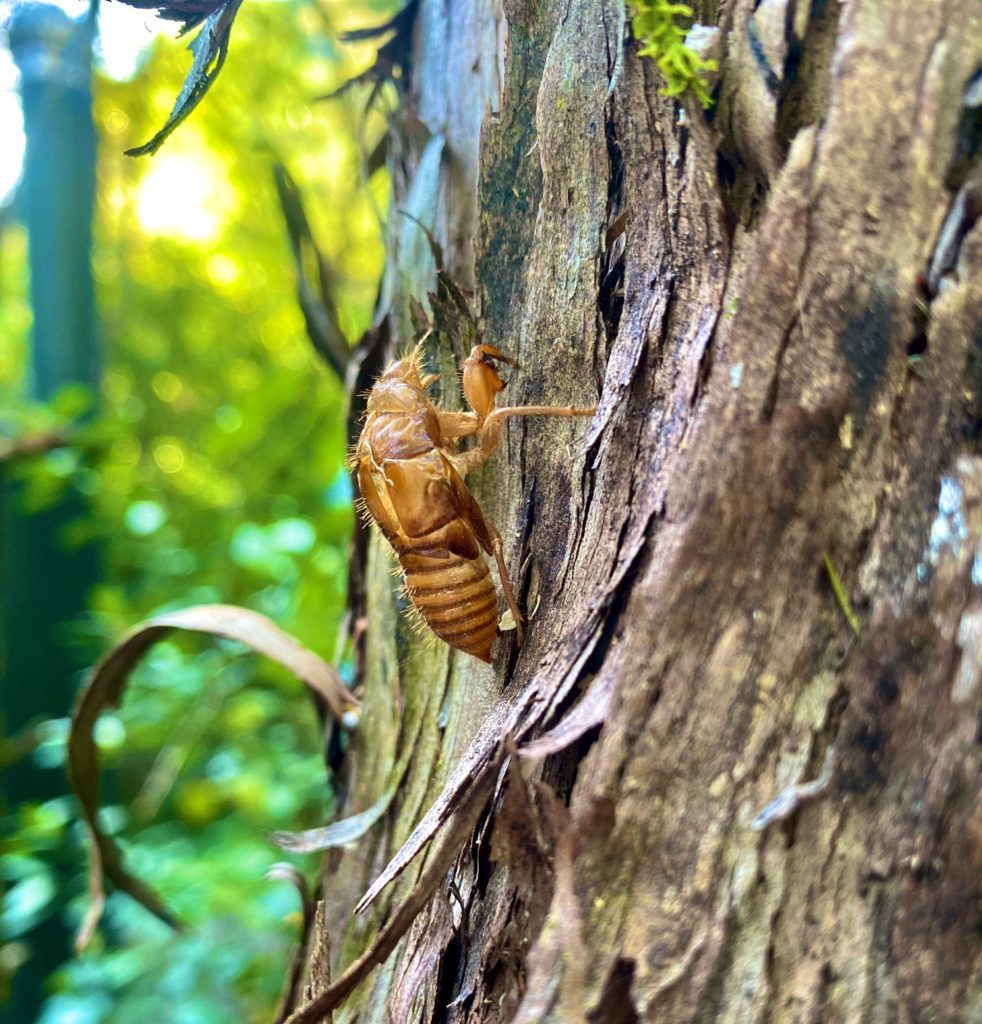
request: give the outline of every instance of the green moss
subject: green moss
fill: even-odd
[[[692,19],[693,11],[688,5],[661,0],[633,0],[631,5],[633,34],[642,45],[640,53],[655,59],[666,84],[663,93],[669,96],[679,96],[689,88],[705,108],[711,107],[713,101],[703,74],[717,70],[717,61],[704,59],[684,44],[687,30],[683,23]]]

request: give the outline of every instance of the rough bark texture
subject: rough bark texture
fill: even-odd
[[[467,290],[486,337],[519,358],[509,401],[600,404],[594,423],[513,421],[506,446],[472,485],[506,538],[508,561],[532,621],[521,653],[502,641],[494,669],[413,636],[401,615],[385,552],[369,545],[363,717],[347,758],[349,815],[375,808],[376,824],[354,844],[326,855],[323,926],[335,955],[328,995],[338,1021],[840,1022],[982,1020],[982,262],[980,147],[982,11],[974,0],[740,0],[699,11],[719,28],[720,74],[714,111],[664,97],[655,65],[626,40],[619,5],[578,0],[420,0],[396,145],[394,206],[435,229],[449,278]],[[409,298],[434,289],[434,267],[419,227],[394,214],[381,315],[393,347],[411,341]],[[439,330],[432,361],[453,385],[452,365],[474,331],[444,290],[430,308]],[[753,819],[783,790],[790,803],[770,822]],[[823,777],[797,807],[792,787]],[[351,911],[368,888],[374,901],[356,918]],[[294,1018],[320,1020],[325,1003]]]

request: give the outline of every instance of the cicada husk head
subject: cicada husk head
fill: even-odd
[[[517,366],[515,361],[493,346],[482,344],[474,347],[464,364],[461,383],[466,399],[481,420],[485,419],[494,409],[497,394],[505,388],[507,382],[501,378],[495,363],[502,362]]]

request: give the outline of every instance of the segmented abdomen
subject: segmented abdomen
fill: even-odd
[[[399,555],[408,594],[430,629],[447,644],[486,662],[491,663],[491,648],[497,633],[497,594],[487,566],[482,557],[467,559],[452,553],[446,557],[432,556],[418,551],[404,550]]]

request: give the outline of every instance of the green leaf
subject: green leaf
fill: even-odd
[[[28,931],[36,925],[55,898],[56,890],[51,874],[45,869],[14,884],[4,895],[3,908],[0,918],[0,937],[7,940]]]

